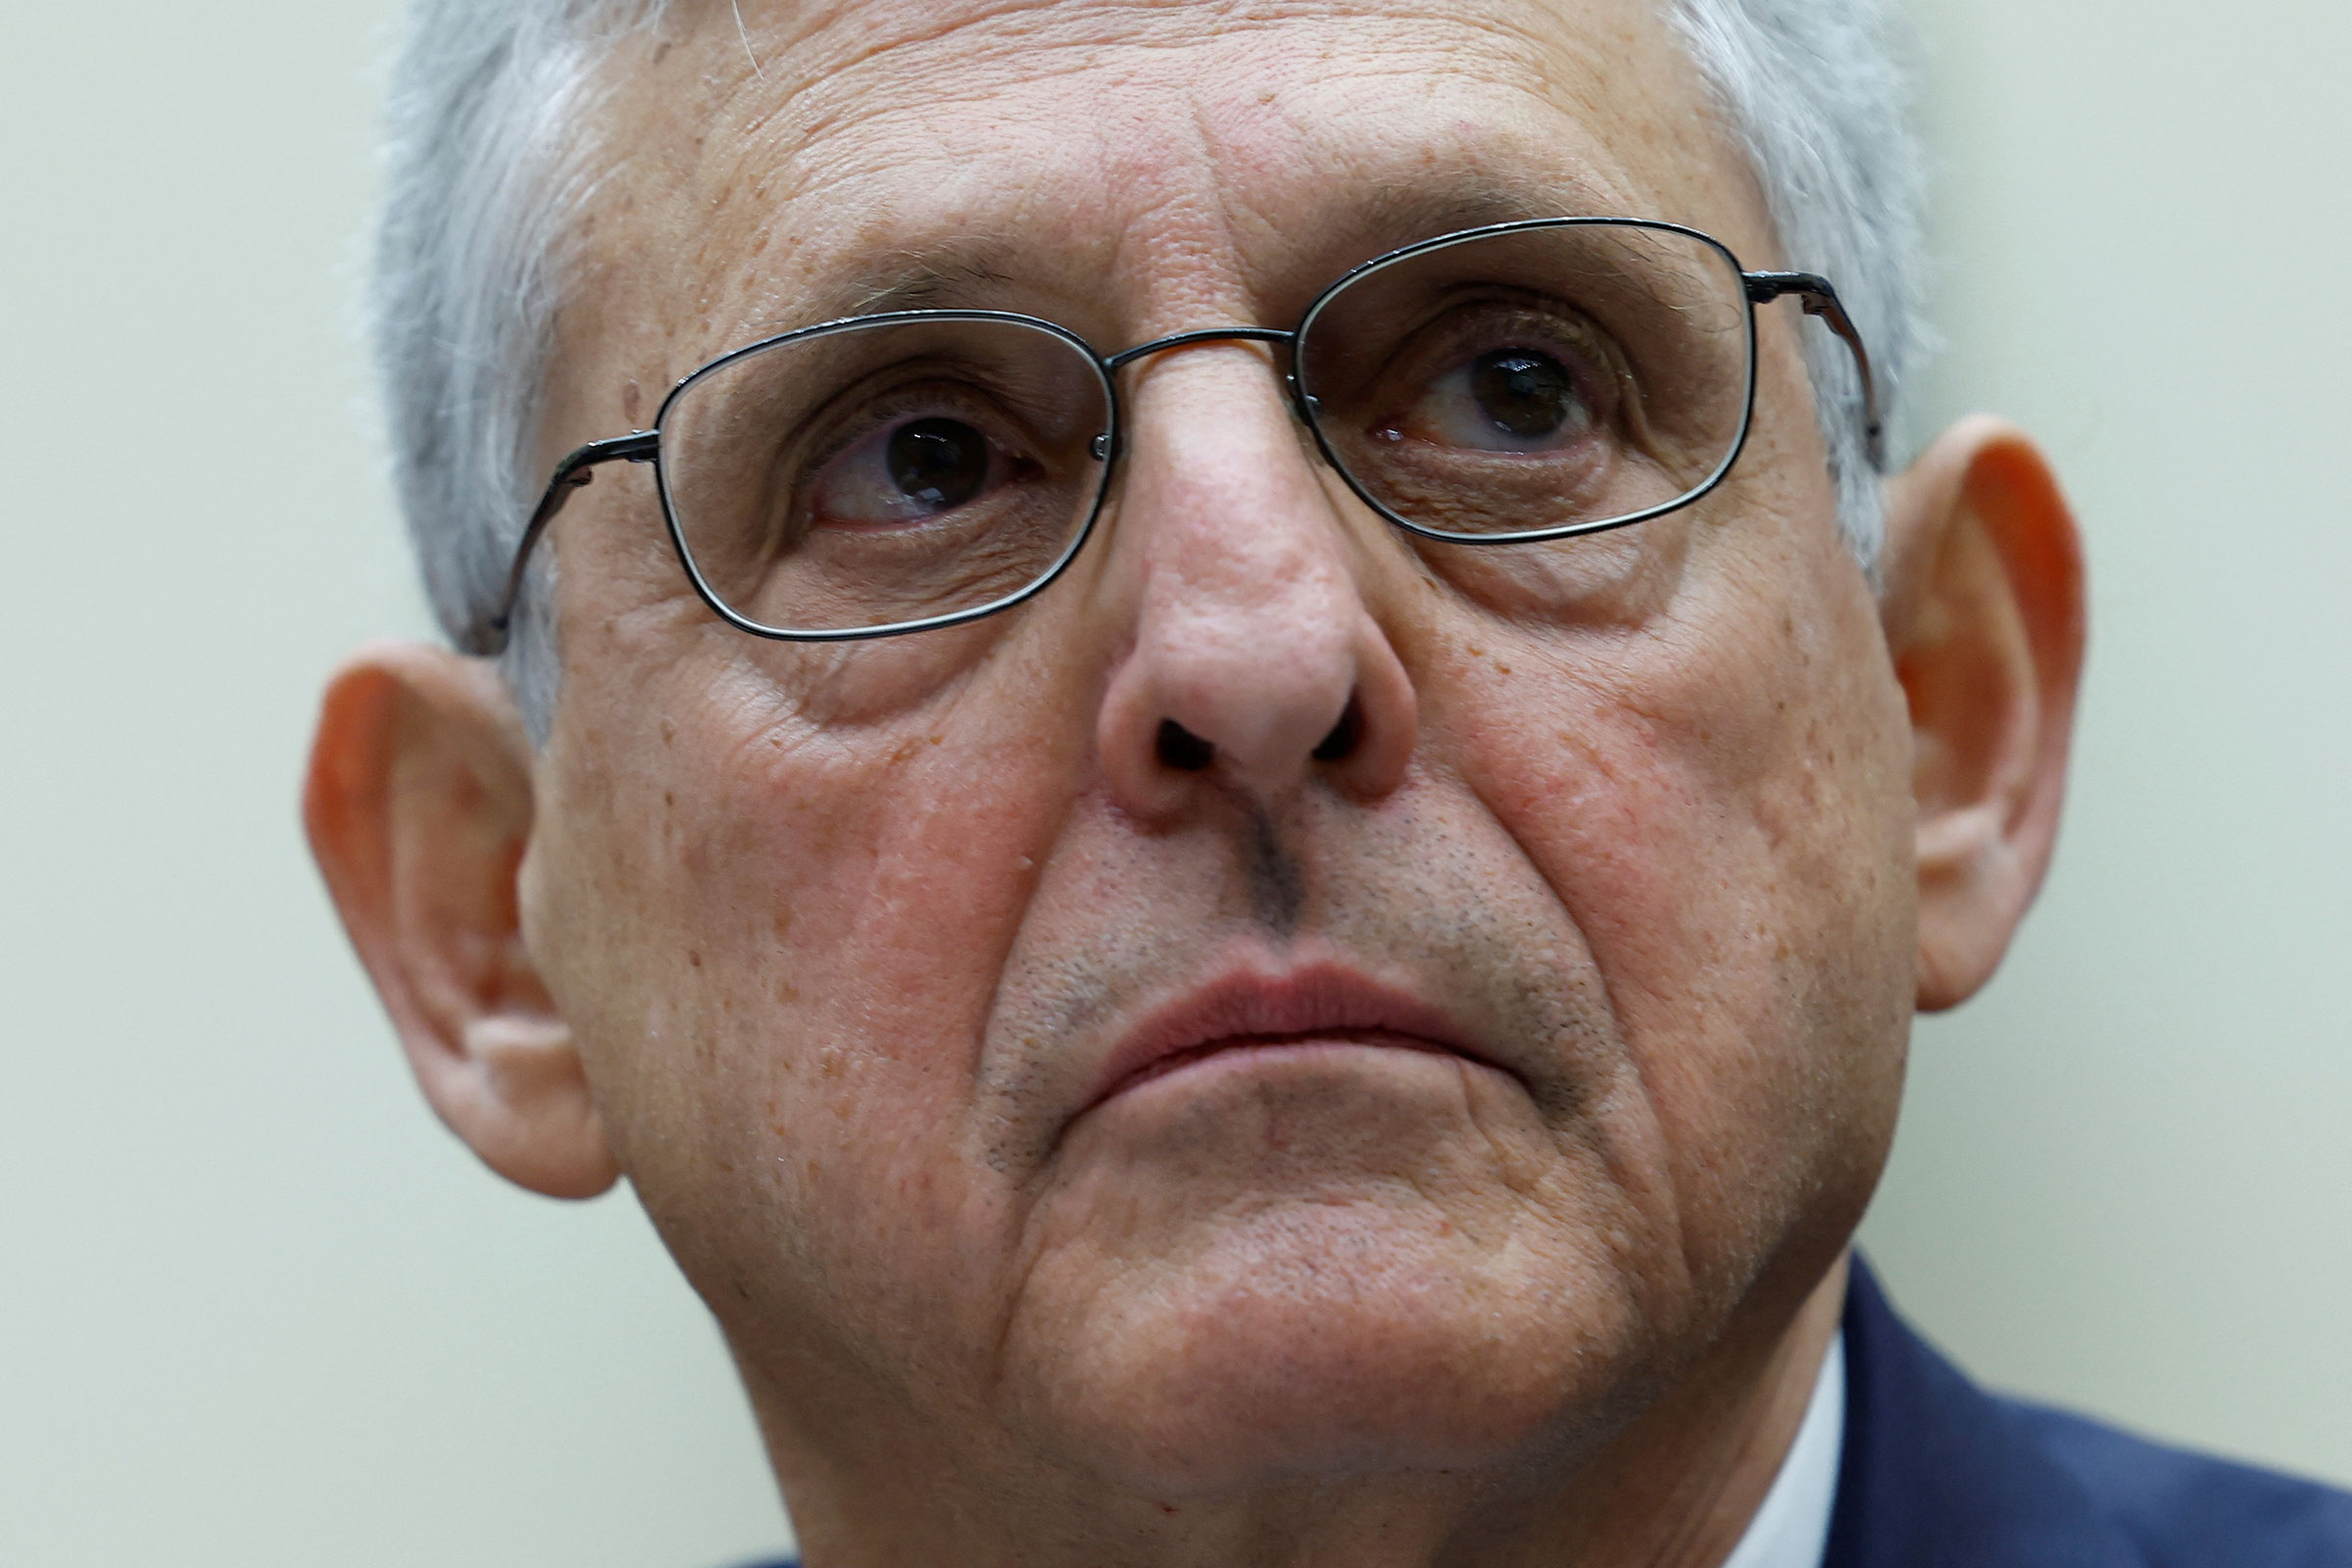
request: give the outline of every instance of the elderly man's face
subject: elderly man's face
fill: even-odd
[[[1259,346],[1173,351],[1125,371],[1132,440],[1102,529],[1069,574],[1028,607],[962,629],[849,646],[779,646],[723,626],[688,591],[640,472],[588,491],[560,529],[563,687],[521,882],[526,946],[576,1038],[614,1152],[759,1385],[841,1381],[1174,1493],[1393,1456],[1438,1467],[1593,1436],[1778,1268],[1809,1280],[1843,1241],[1889,1137],[1913,980],[1911,738],[1869,591],[1842,551],[1789,309],[1764,313],[1756,434],[1727,485],[1696,508],[1589,540],[1484,552],[1410,542],[1319,468]],[[835,6],[706,7],[612,62],[610,145],[627,160],[596,203],[585,290],[564,318],[546,453],[645,421],[666,383],[726,348],[856,306],[861,285],[914,270],[926,303],[1020,310],[1063,321],[1105,349],[1198,326],[1287,323],[1344,268],[1434,232],[1531,212],[1665,217],[1712,231],[1754,267],[1777,262],[1752,181],[1707,119],[1694,73],[1647,5],[952,5]],[[1171,722],[1215,749],[1202,769],[1162,743]]]
[[[1064,577],[1009,613],[913,636],[828,646],[758,640],[720,622],[688,589],[644,469],[608,468],[554,531],[563,684],[548,744],[533,753],[487,666],[424,649],[363,655],[330,690],[307,808],[326,873],[437,1108],[499,1169],[547,1192],[594,1192],[624,1170],[729,1336],[806,1525],[822,1530],[830,1476],[984,1475],[971,1509],[1021,1512],[1053,1489],[1148,1533],[1196,1501],[1369,1473],[1477,1474],[1476,1498],[1558,1496],[1558,1463],[1604,1451],[1632,1477],[1691,1474],[1690,1398],[1783,1408],[1781,1427],[1713,1423],[1770,1473],[1810,1375],[1792,1321],[1826,1344],[1838,1258],[1886,1152],[1911,1004],[1956,1001],[1988,973],[2048,858],[2081,640],[2079,563],[2063,504],[2030,446],[1989,421],[1956,426],[1892,490],[1895,550],[1883,601],[1841,547],[1791,305],[1762,310],[1753,435],[1726,483],[1682,512],[1572,542],[1486,548],[1420,542],[1370,513],[1318,460],[1262,343],[1192,343],[1120,370],[1128,442],[1098,532]],[[1759,268],[1779,263],[1754,183],[1651,3],[752,5],[684,6],[603,61],[580,282],[561,319],[543,455],[650,421],[662,388],[713,355],[874,299],[1050,317],[1107,351],[1193,328],[1287,325],[1345,268],[1433,234],[1519,215],[1620,215],[1695,224]]]

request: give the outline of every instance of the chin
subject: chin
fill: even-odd
[[[1659,1327],[1616,1260],[1597,1249],[1502,1245],[1384,1203],[1278,1202],[1224,1224],[1212,1242],[1161,1266],[1134,1266],[1060,1310],[1038,1310],[1007,1345],[1006,1386],[1036,1391],[1017,1418],[1034,1439],[1108,1485],[1165,1500],[1207,1498],[1352,1475],[1486,1468],[1599,1445],[1623,1421],[1626,1393],[1646,1385],[1647,1335]]]

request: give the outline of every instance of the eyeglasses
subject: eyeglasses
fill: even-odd
[[[1629,525],[1689,505],[1715,488],[1738,460],[1753,417],[1757,305],[1793,295],[1849,346],[1857,367],[1869,460],[1880,463],[1881,425],[1866,349],[1827,278],[1803,272],[1746,272],[1724,244],[1690,227],[1647,220],[1565,218],[1484,226],[1406,246],[1352,269],[1313,301],[1294,330],[1233,326],[1176,333],[1105,357],[1069,329],[1037,317],[984,310],[910,310],[833,320],[766,339],[718,357],[675,384],[650,429],[588,444],[562,460],[523,534],[484,647],[503,649],[532,551],[569,495],[607,462],[652,463],[670,538],[692,585],[717,615],[755,636],[810,642],[870,638],[952,626],[1009,609],[1041,591],[1070,564],[1095,528],[1124,443],[1116,371],[1151,355],[1212,340],[1263,341],[1289,351],[1284,388],[1324,458],[1364,504],[1413,536],[1466,546],[1530,545]]]

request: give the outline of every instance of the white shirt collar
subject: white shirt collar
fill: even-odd
[[[1798,1431],[1768,1494],[1722,1568],[1821,1568],[1831,1523],[1842,1448],[1845,1405],[1845,1361],[1842,1331],[1832,1342],[1819,1372]]]

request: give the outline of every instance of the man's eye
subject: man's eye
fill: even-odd
[[[1576,443],[1598,421],[1574,370],[1557,356],[1539,348],[1514,346],[1489,350],[1437,375],[1410,409],[1378,434],[1386,440],[1415,439],[1448,447],[1500,452],[1545,453]]]
[[[1505,349],[1482,355],[1467,370],[1473,401],[1497,432],[1532,440],[1552,437],[1580,418],[1584,411],[1571,374],[1557,360],[1537,350]]]
[[[870,433],[829,461],[811,482],[807,498],[808,514],[813,523],[885,524],[917,522],[965,506],[1004,479],[1008,463],[987,436],[972,424],[953,417],[933,416],[896,421]]]
[[[925,418],[900,426],[889,435],[885,461],[892,481],[904,496],[936,513],[964,504],[978,493],[990,474],[990,448],[985,436],[968,424],[952,418]]]

